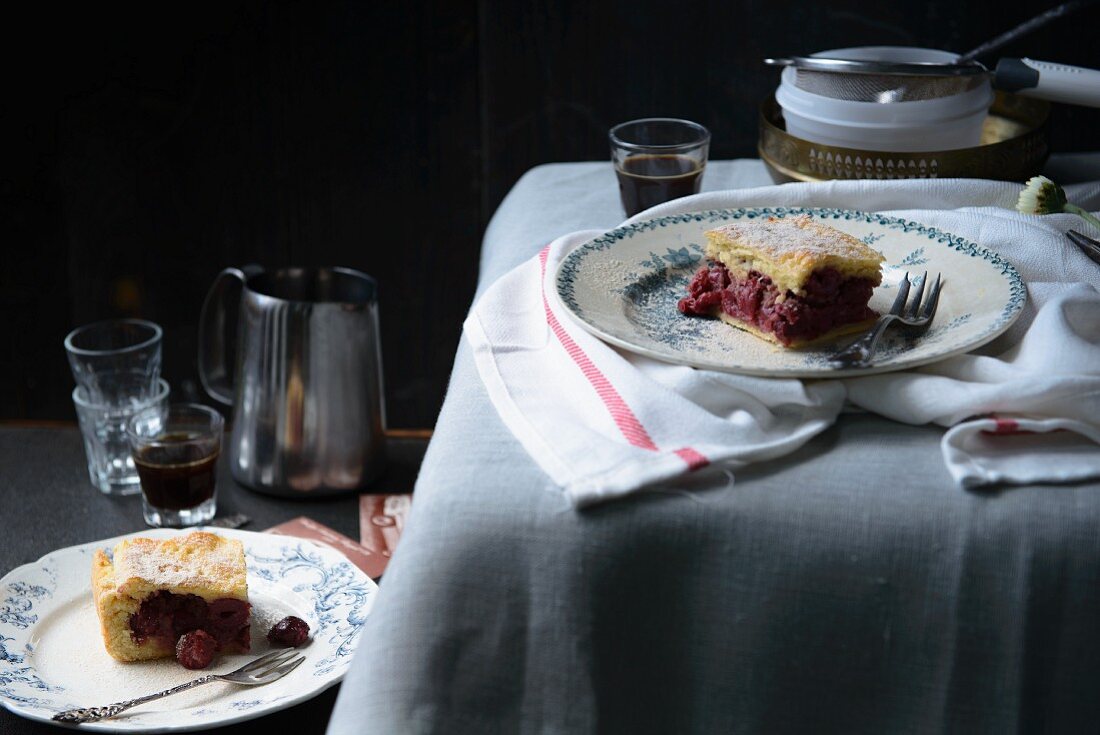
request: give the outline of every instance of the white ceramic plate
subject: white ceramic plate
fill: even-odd
[[[999,255],[955,235],[916,223],[879,215],[837,209],[761,208],[696,212],[653,219],[616,229],[578,247],[564,258],[556,274],[556,294],[567,311],[584,328],[611,344],[663,361],[729,372],[776,377],[831,378],[907,369],[972,350],[1004,332],[1020,314],[1026,300],[1026,288],[1016,269]],[[840,338],[836,343],[795,350],[782,349],[715,319],[683,316],[676,307],[694,273],[704,262],[705,231],[730,221],[768,216],[783,217],[807,214],[870,245],[885,256],[882,285],[874,291],[870,304],[877,312],[888,312],[904,273],[918,279],[925,272],[944,275],[944,287],[935,321],[925,336],[913,343],[889,331],[869,368],[840,370],[829,365],[825,357],[852,337]]]
[[[113,660],[104,649],[91,594],[90,573],[94,550],[111,548],[125,536],[58,550],[31,564],[21,566],[0,579],[0,703],[17,714],[47,723],[56,712],[77,707],[100,706],[158,691],[212,672],[228,672],[271,649],[264,636],[272,624],[287,615],[298,615],[310,625],[311,641],[300,648],[307,660],[284,679],[256,688],[216,682],[128,710],[114,719],[83,725],[79,729],[118,732],[166,732],[204,729],[258,717],[311,698],[340,681],[348,668],[360,631],[375,598],[376,584],[335,550],[291,537],[213,528],[214,533],[241,540],[245,547],[252,614],[252,653],[220,656],[206,672],[188,671],[171,659],[126,664]],[[131,535],[161,538],[182,532],[158,528]]]

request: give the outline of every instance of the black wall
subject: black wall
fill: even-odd
[[[117,315],[143,316],[165,326],[165,373],[178,398],[201,398],[195,371],[195,325],[204,293],[220,268],[254,261],[267,266],[336,264],[362,269],[380,280],[387,393],[391,426],[429,426],[434,422],[475,283],[480,236],[496,205],[522,172],[541,162],[606,158],[606,129],[615,122],[645,115],[687,116],[712,128],[714,158],[755,156],[757,105],[777,85],[777,73],[761,65],[760,58],[850,45],[897,44],[967,50],[1047,7],[1017,0],[996,3],[724,2],[467,0],[410,2],[144,4],[42,4],[6,19],[0,51],[5,83],[0,104],[0,297],[7,355],[0,366],[0,418],[68,418],[72,383],[60,341],[72,326]],[[1095,5],[1000,52],[1100,67],[1095,40],[1100,17]],[[1095,150],[1098,111],[1059,105],[1052,117],[1051,146],[1054,151]]]

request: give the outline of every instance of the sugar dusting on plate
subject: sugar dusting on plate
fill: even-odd
[[[273,591],[250,580],[252,650],[249,654],[219,655],[208,669],[199,671],[185,669],[172,658],[128,663],[116,661],[107,654],[103,644],[97,615],[90,593],[62,605],[38,623],[32,652],[27,659],[44,683],[65,682],[65,699],[82,706],[99,706],[160,691],[210,673],[226,673],[271,650],[265,635],[273,624],[287,615],[297,615],[313,625],[308,609],[295,608],[273,595]],[[141,707],[118,718],[139,716],[141,712],[176,711],[206,706],[227,699],[255,699],[255,691],[222,682],[212,683]],[[308,644],[300,650],[309,657]]]

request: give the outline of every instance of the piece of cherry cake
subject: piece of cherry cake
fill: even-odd
[[[867,306],[874,288],[881,283],[882,255],[854,237],[813,220],[809,215],[738,221],[707,231],[706,254],[710,262],[696,273],[688,287],[689,294],[678,302],[679,311],[687,315],[716,316],[732,325],[784,347],[797,347],[864,328],[879,315]]]
[[[102,550],[97,550],[92,567],[93,595],[107,652],[119,661],[135,661],[173,656],[180,636],[201,629],[215,640],[219,651],[231,653],[247,652],[250,648],[250,606],[248,599],[245,557],[242,542],[203,531],[195,531],[186,535],[162,540],[143,538],[127,539],[116,545],[109,556]]]

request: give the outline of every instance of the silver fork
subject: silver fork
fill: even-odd
[[[1074,242],[1088,257],[1100,265],[1100,242],[1077,231],[1071,229],[1065,233],[1073,243]]]
[[[874,352],[883,333],[891,326],[900,325],[908,337],[917,337],[926,332],[935,315],[942,286],[941,276],[937,274],[936,279],[925,300],[924,293],[928,275],[926,271],[920,281],[914,298],[907,304],[910,288],[909,275],[907,271],[898,286],[898,291],[893,304],[888,313],[881,316],[870,330],[847,346],[829,357],[828,361],[835,366],[843,368],[856,368],[870,366],[870,359]]]
[[[94,722],[113,717],[135,706],[185,691],[217,680],[252,686],[265,684],[278,680],[290,673],[306,659],[294,649],[285,649],[271,652],[254,660],[235,670],[224,674],[208,674],[188,682],[153,694],[100,707],[78,708],[57,713],[52,717],[54,721],[77,724]]]

